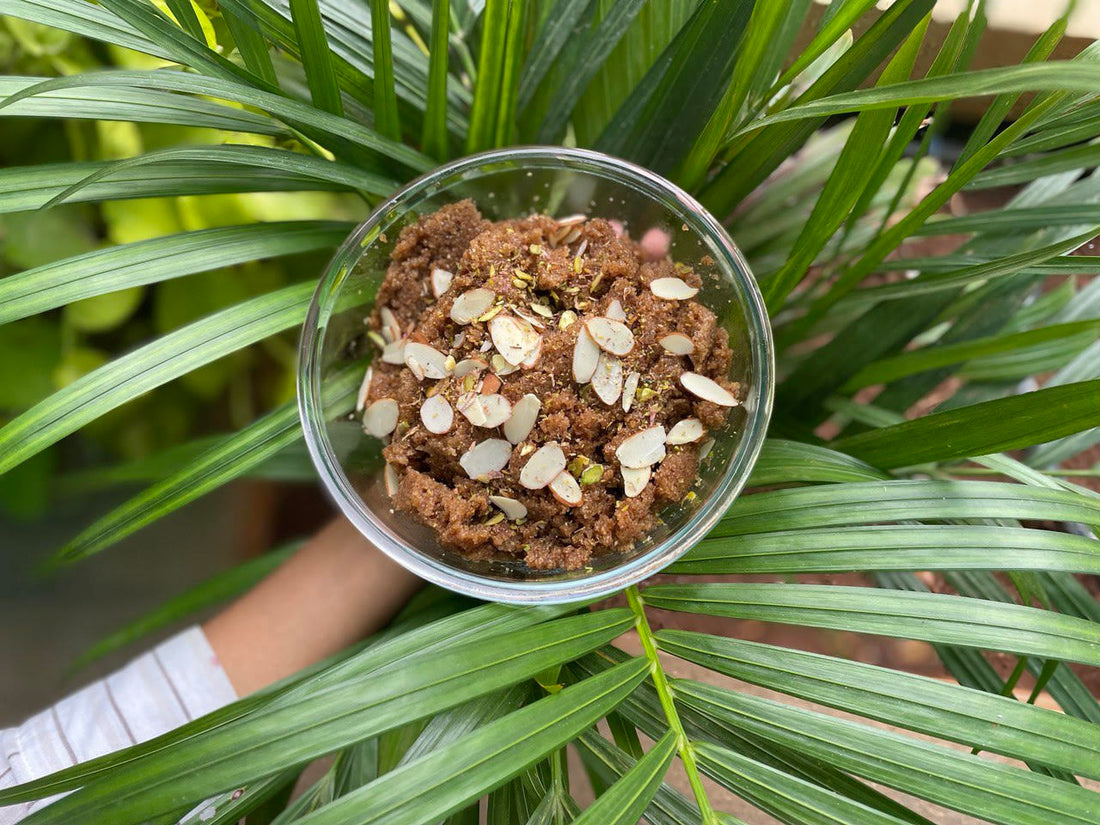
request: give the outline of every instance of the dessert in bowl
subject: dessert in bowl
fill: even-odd
[[[617,590],[662,568],[700,539],[735,500],[760,449],[770,410],[773,379],[770,333],[760,296],[740,254],[721,226],[687,195],[651,172],[591,151],[535,148],[496,151],[454,162],[410,184],[365,221],[338,252],[318,288],[303,331],[299,391],[307,444],[329,492],[354,525],[385,552],[429,580],[476,597],[515,602],[548,602],[589,598]],[[325,384],[354,361],[371,362],[353,404],[328,398]]]

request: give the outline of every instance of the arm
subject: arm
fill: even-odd
[[[349,644],[382,628],[422,584],[421,580],[369,545],[346,520],[340,519],[329,524],[302,549],[248,593],[202,627],[238,695],[243,696],[338,652]]]
[[[367,542],[342,518],[331,523],[277,570],[203,626],[190,628],[135,659],[115,673],[84,688],[14,728],[0,731],[0,789],[29,781],[86,760],[145,741],[323,659],[384,626],[422,583]],[[14,806],[0,806],[0,825],[11,825],[53,800],[48,799]]]

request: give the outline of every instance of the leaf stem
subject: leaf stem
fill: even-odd
[[[646,656],[650,664],[651,676],[668,724],[676,736],[678,752],[701,814],[703,825],[719,825],[719,821],[707,797],[692,749],[675,706],[672,690],[659,658],[656,643],[645,613],[643,601],[637,587],[631,586],[626,591],[629,606],[635,616],[635,625]]]

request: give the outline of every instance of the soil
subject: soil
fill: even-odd
[[[657,525],[662,507],[692,498],[701,450],[711,431],[725,427],[729,407],[701,399],[681,387],[680,376],[689,371],[705,376],[736,396],[740,387],[726,379],[732,358],[727,336],[711,312],[694,299],[670,300],[657,297],[649,286],[655,278],[677,278],[693,288],[702,285],[698,273],[665,257],[654,259],[652,243],[639,244],[603,218],[558,220],[542,215],[494,223],[483,219],[471,201],[463,201],[424,217],[401,232],[368,324],[379,344],[383,335],[405,343],[393,361],[406,357],[409,343],[426,344],[447,357],[445,377],[419,380],[407,363],[387,363],[376,357],[364,407],[389,398],[398,403],[398,422],[383,453],[389,466],[394,507],[434,529],[445,546],[477,559],[516,559],[535,569],[578,569],[600,554],[628,549]],[[623,376],[639,372],[638,389],[627,406],[618,397],[605,404],[592,384],[574,380],[574,350],[590,319],[616,315],[621,307],[634,347],[619,356]],[[541,403],[533,430],[513,447],[501,470],[471,478],[460,460],[475,444],[504,437],[501,427],[474,426],[463,412],[473,396],[499,394],[513,406],[530,393]],[[639,494],[627,497],[617,450],[629,436],[659,425],[667,430],[687,418],[699,419],[703,433],[692,442],[670,446]],[[550,488],[530,489],[521,482],[521,473],[536,451],[553,442],[560,446],[581,494],[579,503],[562,501]],[[512,318],[540,340],[520,369],[504,362],[491,317]],[[457,298],[482,287],[496,293],[491,309],[466,325],[450,317]],[[430,432],[420,408],[433,395],[443,396],[454,413],[446,432]],[[690,339],[691,353],[677,356],[665,350],[659,340],[676,331]],[[490,500],[491,494],[519,502],[527,514],[507,517]],[[451,279],[438,298],[433,293],[433,271],[439,269]],[[479,359],[489,368],[463,374],[463,361]]]

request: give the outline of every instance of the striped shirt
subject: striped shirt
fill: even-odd
[[[78,691],[12,729],[0,730],[0,789],[30,781],[90,759],[143,742],[212,711],[238,698],[200,627],[191,627],[137,658],[117,672]],[[54,797],[0,808],[0,825],[12,825],[59,797]]]

